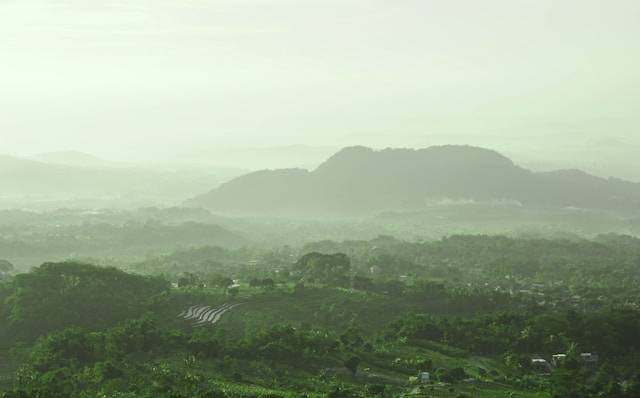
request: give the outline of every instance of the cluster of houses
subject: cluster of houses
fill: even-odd
[[[409,382],[413,384],[430,384],[435,381],[432,374],[429,372],[420,372],[417,377],[413,376],[409,377]]]
[[[563,365],[566,361],[568,357],[567,354],[561,353],[552,355],[550,362],[538,356],[531,359],[531,366],[533,370],[542,373],[551,373],[554,369]],[[598,364],[599,359],[598,355],[593,353],[581,353],[578,357],[581,363],[585,366],[590,366]]]
[[[498,292],[515,296],[521,296],[530,298],[535,301],[538,305],[555,308],[560,307],[572,307],[584,310],[590,308],[595,308],[603,305],[615,303],[636,309],[640,308],[640,303],[632,302],[628,301],[624,302],[617,302],[615,297],[611,297],[607,294],[591,292],[586,292],[581,295],[573,293],[567,283],[561,280],[544,283],[537,283],[525,278],[517,278],[511,275],[505,275],[505,281],[497,284],[493,282],[489,282],[485,283],[485,288],[491,288]]]

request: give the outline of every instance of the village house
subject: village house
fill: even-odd
[[[531,359],[531,366],[534,371],[541,373],[550,373],[552,369],[552,368],[548,361],[542,358],[538,357],[535,357]]]
[[[598,363],[599,359],[598,355],[597,354],[589,353],[580,353],[580,358],[584,363],[589,364],[594,364]]]
[[[588,353],[581,353],[578,358],[579,358],[581,362],[585,365],[592,365],[597,364],[599,360],[599,356],[596,354],[586,352]],[[567,359],[567,355],[562,353],[560,354],[556,354],[552,356],[552,362],[555,367],[561,366]]]
[[[552,361],[553,365],[557,367],[562,365],[566,360],[567,359],[567,355],[565,354],[556,354],[552,356]]]

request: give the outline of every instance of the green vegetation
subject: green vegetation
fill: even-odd
[[[626,236],[608,235],[592,240],[519,239],[484,236],[456,236],[433,242],[411,243],[383,236],[369,241],[317,242],[301,248],[261,249],[224,249],[212,247],[189,249],[128,265],[149,277],[81,263],[48,263],[0,282],[0,397],[363,397],[378,396],[563,398],[568,397],[636,397],[640,388],[638,284],[640,241]],[[216,310],[224,304],[234,304],[212,324]],[[203,308],[189,320],[189,309]]]
[[[146,277],[128,274],[114,268],[99,268],[88,265],[73,263],[46,263],[30,272],[17,275],[12,282],[6,299],[7,309],[6,327],[21,340],[28,340],[55,330],[73,326],[99,329],[142,314],[147,301],[168,290],[169,286],[165,280],[155,277]]]

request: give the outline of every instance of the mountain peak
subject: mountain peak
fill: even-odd
[[[285,170],[256,173],[235,180],[190,202],[217,211],[239,214],[304,215],[340,214],[344,215],[363,214],[394,210],[414,210],[444,200],[486,201],[490,202],[515,201],[524,205],[560,207],[569,206],[615,210],[622,209],[637,209],[640,204],[640,184],[636,184],[598,179],[582,172],[535,173],[517,166],[508,158],[493,150],[471,146],[447,145],[420,149],[400,148],[389,148],[378,150],[362,146],[347,147],[337,152],[312,172],[293,172]]]
[[[333,171],[344,172],[348,169],[355,170],[363,168],[373,168],[391,170],[402,172],[402,168],[412,168],[418,165],[425,167],[431,166],[438,167],[445,165],[456,168],[460,166],[470,169],[492,167],[510,168],[515,166],[511,160],[496,151],[479,147],[459,145],[446,145],[442,146],[433,146],[421,149],[405,148],[388,148],[377,150],[363,146],[354,146],[344,148],[332,156],[318,167],[316,172],[323,173]]]

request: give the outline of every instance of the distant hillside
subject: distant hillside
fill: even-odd
[[[43,195],[92,196],[110,195],[114,197],[125,194],[130,194],[146,188],[150,182],[160,177],[159,173],[150,172],[133,169],[98,169],[50,163],[40,161],[4,156],[0,156],[0,195]]]
[[[95,199],[101,199],[100,207],[133,203],[136,207],[141,206],[170,204],[182,200],[185,196],[194,195],[204,186],[214,186],[224,181],[223,177],[219,176],[216,169],[211,171],[174,169],[163,167],[143,167],[113,163],[118,166],[106,167],[111,162],[76,153],[57,153],[44,156],[37,160],[0,155],[0,207],[11,207],[14,202],[20,207],[41,206],[48,202],[57,203],[56,207],[74,206],[71,201]],[[87,202],[86,206],[93,207],[91,202]],[[221,175],[230,172],[224,171]]]
[[[125,165],[114,162],[81,152],[75,151],[61,151],[59,152],[50,152],[38,154],[32,157],[33,160],[40,161],[46,163],[73,166],[97,168],[120,167],[124,167]]]
[[[388,149],[377,151],[364,147],[349,147],[338,152],[313,171],[298,169],[268,170],[251,173],[235,179],[208,193],[189,200],[187,204],[205,207],[220,213],[275,216],[324,215],[358,215],[390,210],[402,210],[417,209],[443,201],[469,201],[484,202],[507,201],[529,206],[554,207],[572,207],[630,212],[640,210],[640,184],[596,177],[577,170],[565,170],[535,173],[515,165],[511,160],[492,150],[466,146],[436,146],[423,149]]]

